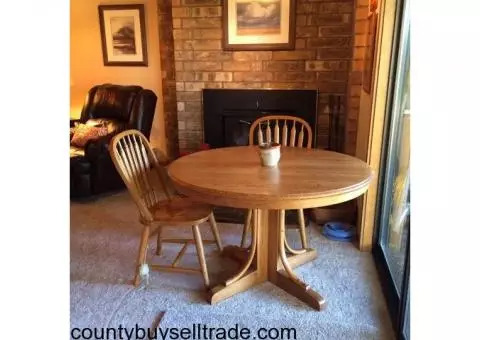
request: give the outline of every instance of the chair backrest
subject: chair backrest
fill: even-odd
[[[255,139],[255,132],[257,135],[257,139],[258,143],[271,142],[279,143],[284,146],[297,147],[302,147],[311,148],[312,144],[312,130],[308,122],[300,118],[286,115],[270,115],[259,118],[251,125],[249,133],[249,144],[253,146]],[[298,137],[297,134],[297,124],[298,126]],[[305,139],[305,133],[306,135],[306,142]]]
[[[110,143],[109,148],[110,155],[116,168],[126,185],[141,214],[143,219],[147,221],[153,221],[152,209],[157,203],[166,199],[171,200],[173,195],[167,184],[167,180],[168,176],[165,170],[159,163],[146,137],[139,130],[126,130],[113,137]],[[157,149],[156,152],[161,152]]]

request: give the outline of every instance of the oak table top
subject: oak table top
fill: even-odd
[[[273,168],[262,167],[255,146],[243,146],[216,149],[198,152],[178,159],[169,166],[170,177],[179,191],[193,198],[199,198],[204,202],[219,205],[241,208],[292,209],[318,207],[340,203],[357,197],[365,192],[372,177],[372,171],[366,163],[354,157],[330,151],[315,149],[281,147],[281,158],[277,167]]]
[[[299,209],[325,206],[344,202],[360,196],[367,190],[373,174],[367,164],[351,156],[324,150],[282,147],[280,163],[274,168],[261,167],[256,146],[241,146],[201,151],[175,160],[168,168],[169,174],[177,190],[195,200],[215,205],[249,209],[253,209],[253,219],[251,245],[247,248],[228,246],[224,248],[224,254],[243,260],[239,271],[229,279],[209,289],[209,301],[214,304],[267,280],[319,311],[325,306],[325,299],[294,274],[293,269],[316,258],[318,254],[314,248],[296,249],[286,248],[285,209]]]

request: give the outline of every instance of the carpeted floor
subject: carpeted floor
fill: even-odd
[[[213,306],[205,302],[201,276],[184,274],[152,272],[147,288],[135,289],[131,285],[141,230],[137,210],[127,193],[123,192],[88,203],[71,203],[71,328],[116,327],[150,327],[173,328],[191,327],[195,324],[204,324],[208,327],[248,327],[253,333],[262,327],[269,328],[295,327],[298,339],[350,339],[354,340],[373,339],[385,340],[394,339],[391,324],[371,254],[359,252],[352,244],[329,241],[322,236],[317,228],[309,228],[310,245],[318,250],[319,255],[317,259],[296,269],[296,273],[327,300],[327,308],[319,313],[270,283],[265,283]],[[207,245],[206,252],[209,271],[213,282],[225,273],[221,269],[236,265],[227,259],[221,259],[213,245]],[[219,224],[223,244],[238,244],[242,226],[231,224]],[[152,238],[149,253],[156,263],[172,260],[179,247],[171,245],[164,247],[164,254],[158,258],[153,256],[155,240]],[[182,265],[198,266],[193,246],[189,246]],[[191,228],[165,230],[165,235],[190,235]],[[299,242],[296,230],[289,230],[289,238],[295,247]],[[212,237],[206,224],[202,229],[204,238]]]

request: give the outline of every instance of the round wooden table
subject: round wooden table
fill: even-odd
[[[293,268],[315,259],[317,255],[316,250],[310,248],[287,255],[285,248],[285,209],[298,209],[320,207],[341,203],[355,198],[363,194],[367,189],[373,174],[368,165],[359,159],[343,154],[316,149],[282,147],[280,163],[274,168],[261,167],[256,146],[242,146],[216,149],[198,152],[175,160],[169,167],[169,174],[177,190],[192,199],[214,205],[238,208],[253,209],[252,243],[249,249],[232,246],[225,247],[225,253],[232,255],[239,251],[243,252],[245,260],[239,272],[228,280],[210,290],[209,302],[214,303],[246,290],[258,283],[269,281],[318,310],[324,305],[325,300],[294,274]]]

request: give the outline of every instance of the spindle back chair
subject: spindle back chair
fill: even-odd
[[[252,145],[255,143],[255,134],[256,134],[258,144],[275,142],[280,144],[283,146],[312,148],[312,130],[309,124],[304,120],[302,118],[284,115],[270,115],[268,116],[264,116],[254,121],[250,128],[249,139],[249,144]],[[272,126],[273,124],[273,140],[272,137]],[[297,127],[298,129],[298,136],[297,133]]]
[[[140,221],[144,226],[137,261],[137,268],[135,274],[134,285],[137,286],[140,282],[141,276],[140,269],[147,264],[146,256],[148,244],[148,239],[152,236],[157,235],[157,256],[161,253],[162,243],[182,243],[183,247],[171,265],[149,265],[153,269],[167,271],[195,273],[200,272],[203,276],[205,285],[209,287],[209,280],[204,253],[203,243],[216,243],[217,247],[222,250],[221,241],[213,213],[212,205],[191,202],[188,198],[177,195],[168,184],[168,175],[157,159],[157,155],[163,156],[160,150],[152,150],[147,138],[138,130],[127,130],[115,136],[109,146],[109,151],[116,168],[123,180],[140,213]],[[194,239],[162,239],[161,231],[163,226],[192,226]],[[201,269],[176,267],[184,254],[188,245],[195,243]],[[215,239],[202,241],[198,225],[208,220]],[[153,223],[159,224],[153,232],[149,232]]]
[[[249,135],[249,145],[255,145],[255,135],[258,144],[275,142],[283,146],[312,148],[312,130],[309,124],[301,118],[287,115],[267,115],[259,118],[251,124]],[[297,215],[302,246],[302,249],[296,250],[289,246],[287,239],[285,239],[286,250],[293,254],[300,254],[305,252],[308,246],[305,228],[305,222],[303,209],[297,209]],[[251,224],[252,214],[252,210],[248,210],[243,229],[240,247],[245,247],[246,237]],[[273,126],[273,134],[272,131],[272,124]]]
[[[141,214],[142,219],[150,222],[154,220],[153,215],[154,207],[159,201],[172,199],[172,193],[168,190],[165,179],[164,168],[160,166],[154,153],[150,147],[148,141],[144,135],[134,130],[128,130],[116,136],[112,142],[110,151],[112,159],[129,192],[137,206]]]

